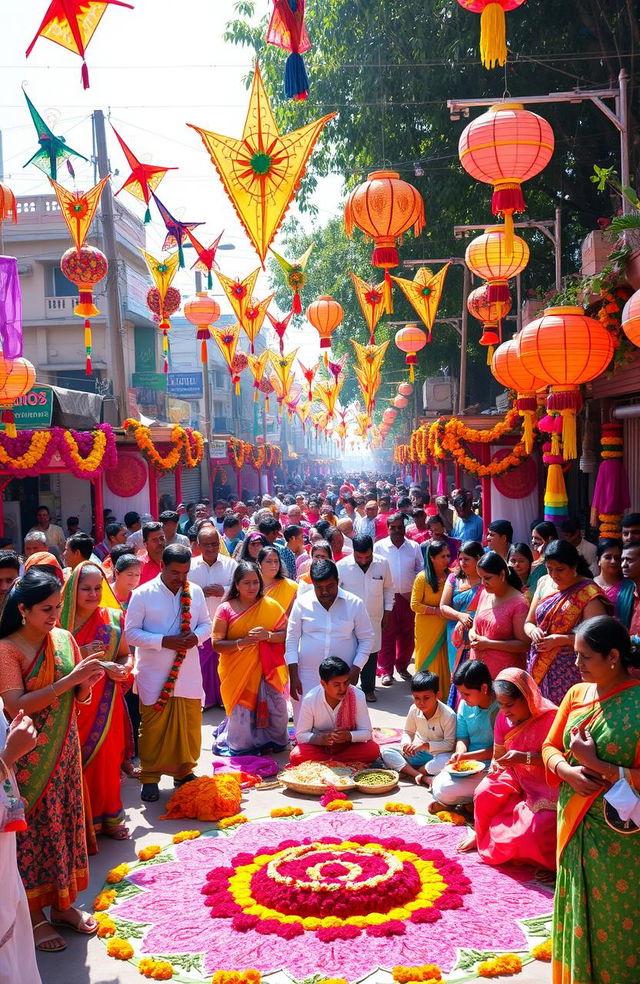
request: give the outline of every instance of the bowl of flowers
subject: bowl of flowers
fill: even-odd
[[[450,764],[445,765],[445,771],[455,778],[461,778],[474,775],[484,770],[486,763],[478,760],[462,759]]]

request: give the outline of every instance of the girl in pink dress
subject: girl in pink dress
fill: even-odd
[[[541,753],[542,745],[555,718],[557,707],[544,697],[534,681],[525,670],[511,669],[503,670],[494,682],[495,695],[500,708],[494,727],[494,758],[490,772],[479,784],[474,795],[475,833],[460,845],[460,850],[467,851],[477,847],[483,861],[495,865],[509,862],[532,865],[555,871],[556,864],[556,837],[558,788],[548,785]]]
[[[522,594],[522,584],[516,572],[508,566],[502,557],[494,551],[489,551],[477,562],[477,570],[482,580],[484,591],[477,608],[473,626],[469,633],[470,659],[479,659],[487,665],[494,680],[503,669],[510,667],[524,668],[529,643],[524,631],[524,626],[528,611],[527,603]]]

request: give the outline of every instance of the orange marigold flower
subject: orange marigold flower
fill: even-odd
[[[260,984],[261,977],[260,972],[254,969],[249,969],[244,971],[237,971],[217,970],[213,976],[211,984]]]
[[[156,856],[161,852],[162,848],[158,845],[150,845],[141,849],[137,853],[139,860],[143,861],[147,861]]]
[[[172,840],[174,844],[179,844],[185,841],[192,840],[197,838],[201,836],[201,832],[198,830],[183,830],[173,835]]]
[[[107,910],[111,905],[115,899],[117,894],[115,890],[104,890],[94,899],[93,906],[95,911],[99,912]]]
[[[413,815],[417,812],[413,806],[399,802],[391,801],[385,804],[384,809],[388,812],[404,815]]]
[[[113,958],[126,961],[132,958],[134,953],[133,946],[126,940],[117,937],[112,939],[111,939],[107,945],[107,954]]]
[[[129,873],[129,867],[125,862],[109,871],[106,878],[107,883],[112,884],[116,884],[122,881]]]
[[[226,818],[221,819],[218,823],[219,829],[225,829],[248,822],[248,818],[241,814],[236,814],[236,815]]]
[[[353,803],[348,800],[333,800],[325,805],[324,809],[329,812],[349,811],[353,809]]]
[[[477,970],[479,976],[486,978],[495,978],[501,976],[513,975],[521,972],[522,968],[522,960],[515,954],[505,954],[496,958],[480,963]]]
[[[552,956],[552,939],[550,938],[532,948],[531,952],[533,957],[538,960],[545,962],[551,962]]]
[[[439,820],[459,826],[466,825],[466,821],[465,817],[458,813],[447,811],[438,811],[435,815]]]
[[[302,815],[304,811],[299,807],[287,806],[285,807],[272,809],[270,813],[271,818],[284,818],[298,816]]]
[[[432,981],[442,981],[441,969],[436,964],[425,964],[412,967],[400,965],[393,968],[392,973],[393,979],[399,984],[410,984],[410,982],[422,982],[422,984],[428,984]]]
[[[140,974],[147,978],[155,980],[170,980],[173,976],[173,971],[172,966],[169,962],[156,960],[152,958],[144,958],[139,961],[138,968]]]
[[[106,912],[95,912],[94,917],[98,923],[97,938],[109,938],[115,936],[116,932],[116,924]]]

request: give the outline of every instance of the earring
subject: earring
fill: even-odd
[[[22,626],[25,626],[26,624],[26,620],[24,616],[22,616]]]

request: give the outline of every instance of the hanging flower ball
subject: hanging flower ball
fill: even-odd
[[[408,404],[408,399],[405,397],[399,395],[394,398],[393,402],[393,406],[398,409],[404,409]]]
[[[170,286],[167,290],[165,296],[164,303],[161,310],[160,292],[157,287],[152,287],[147,291],[146,302],[148,307],[158,318],[169,317],[174,314],[179,310],[181,303],[181,295],[177,288]]]
[[[398,394],[405,397],[410,397],[413,393],[414,387],[412,383],[406,382],[401,382],[398,387]]]
[[[108,270],[108,263],[106,257],[98,248],[84,244],[79,251],[74,246],[67,250],[61,258],[60,267],[64,276],[78,287],[80,295],[79,302],[74,309],[75,314],[82,317],[89,318],[99,314],[99,310],[93,303],[93,288],[106,277]]]

